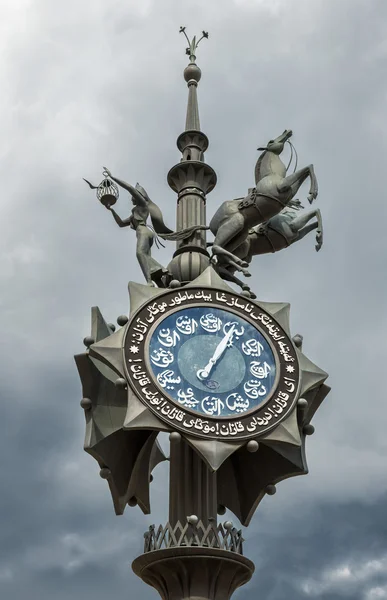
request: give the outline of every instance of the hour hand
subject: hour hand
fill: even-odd
[[[199,379],[202,380],[208,378],[213,367],[219,359],[223,354],[226,349],[228,344],[234,333],[235,325],[232,326],[224,337],[219,343],[216,348],[213,355],[210,359],[207,365],[203,369],[199,369],[196,374]]]
[[[207,379],[209,375],[212,369],[212,368],[216,361],[212,358],[211,358],[207,365],[203,369],[199,369],[197,372],[197,377],[201,380]]]

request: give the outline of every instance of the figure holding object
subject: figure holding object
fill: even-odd
[[[106,185],[105,188],[116,188],[115,198],[105,198],[106,194],[97,194],[101,202],[112,214],[114,219],[119,227],[129,227],[135,230],[137,239],[136,250],[136,257],[148,285],[154,286],[156,282],[159,287],[166,287],[171,277],[167,270],[151,256],[151,250],[155,240],[157,246],[160,238],[171,241],[190,238],[198,230],[208,228],[200,226],[195,226],[175,233],[165,225],[160,208],[152,201],[143,187],[137,183],[135,187],[128,183],[113,176],[108,168],[104,167],[103,174],[107,182],[111,181],[111,185]],[[131,214],[127,219],[122,219],[112,207],[118,196],[118,189],[113,182],[130,193],[134,207]],[[100,190],[104,185],[95,186],[85,179],[91,189]],[[150,215],[153,228],[147,224]]]

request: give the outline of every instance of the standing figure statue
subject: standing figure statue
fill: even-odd
[[[289,175],[285,166],[280,157],[286,143],[292,135],[292,131],[286,130],[275,139],[269,141],[266,147],[257,149],[263,151],[256,164],[255,171],[255,177],[256,187],[252,189],[246,197],[224,202],[215,213],[210,223],[210,228],[215,237],[212,249],[213,256],[222,257],[231,267],[242,272],[247,276],[250,275],[246,268],[248,263],[238,257],[236,250],[246,239],[251,228],[269,220],[286,207],[298,191],[303,182],[310,177],[310,189],[308,199],[310,203],[317,197],[318,187],[313,165],[302,168]]]
[[[318,209],[298,215],[298,211],[303,208],[299,200],[291,200],[285,209],[264,223],[251,229],[246,239],[235,251],[236,256],[247,263],[251,263],[253,256],[277,252],[304,238],[307,234],[316,229],[316,252],[321,249],[323,242],[323,227],[321,213]],[[245,290],[250,291],[249,287],[234,275],[236,268],[228,263],[220,254],[217,267],[219,274],[225,279],[237,284]],[[316,221],[309,223],[315,217]]]
[[[115,177],[111,173],[105,166],[103,175],[116,182],[119,186],[128,191],[131,196],[134,207],[130,216],[123,220],[109,204],[104,205],[112,214],[119,227],[129,227],[135,230],[137,239],[136,252],[136,257],[148,285],[155,286],[155,281],[159,287],[166,287],[168,283],[169,273],[161,264],[152,257],[151,252],[154,241],[161,244],[158,238],[171,241],[186,239],[192,236],[197,231],[209,228],[202,226],[194,226],[175,233],[165,225],[160,208],[152,201],[143,187],[137,183],[135,187],[126,182]],[[99,188],[85,180],[92,189]],[[146,224],[150,215],[152,226]]]

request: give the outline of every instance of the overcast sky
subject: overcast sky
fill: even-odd
[[[385,382],[386,331],[387,13],[387,0],[65,0],[3,0],[0,27],[0,168],[1,172],[0,267],[0,374],[2,483],[0,497],[0,597],[5,600],[104,600],[108,597],[153,599],[158,595],[131,572],[129,563],[141,552],[142,534],[149,524],[167,521],[166,469],[158,466],[152,490],[153,514],[145,518],[139,508],[128,509],[124,517],[115,517],[107,483],[99,478],[97,462],[83,452],[84,416],[79,404],[81,389],[72,355],[83,351],[82,338],[90,332],[90,306],[98,305],[109,322],[128,310],[127,281],[143,279],[134,258],[135,234],[118,228],[81,178],[100,182],[102,164],[133,184],[139,181],[162,209],[169,227],[174,228],[176,197],[166,183],[167,172],[180,158],[175,142],[184,127],[187,92],[182,73],[187,61],[184,38],[177,31],[186,24],[189,36],[207,29],[211,38],[203,41],[196,56],[203,73],[199,88],[201,124],[211,143],[205,158],[217,172],[219,182],[206,203],[210,217],[222,201],[244,195],[253,184],[257,147],[291,127],[301,166],[314,163],[320,191],[315,207],[321,208],[324,221],[324,247],[316,254],[313,233],[288,250],[253,261],[251,282],[259,300],[291,302],[291,332],[304,334],[304,352],[329,373],[332,391],[314,418],[316,433],[306,441],[310,475],[281,482],[275,496],[265,498],[246,532],[245,554],[256,562],[256,575],[235,597],[250,600],[340,599],[371,600],[387,598],[387,416]],[[122,217],[129,216],[129,197],[123,192],[116,207]],[[154,256],[167,264],[173,244]],[[305,204],[308,188],[305,184],[298,196]]]

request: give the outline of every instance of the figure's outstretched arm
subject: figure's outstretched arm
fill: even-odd
[[[84,178],[82,179],[88,184],[91,189],[98,189],[98,186],[96,186],[86,179]]]
[[[134,199],[136,204],[142,206],[147,206],[147,201],[137,189],[130,184],[122,180],[115,177],[111,174],[110,170],[104,167],[104,173],[108,176],[114,181],[121,187],[129,192]]]
[[[132,223],[132,216],[131,216],[124,220],[120,218],[113,208],[111,208],[109,209],[112,214],[114,219],[120,228],[121,227],[126,227],[131,225]]]

